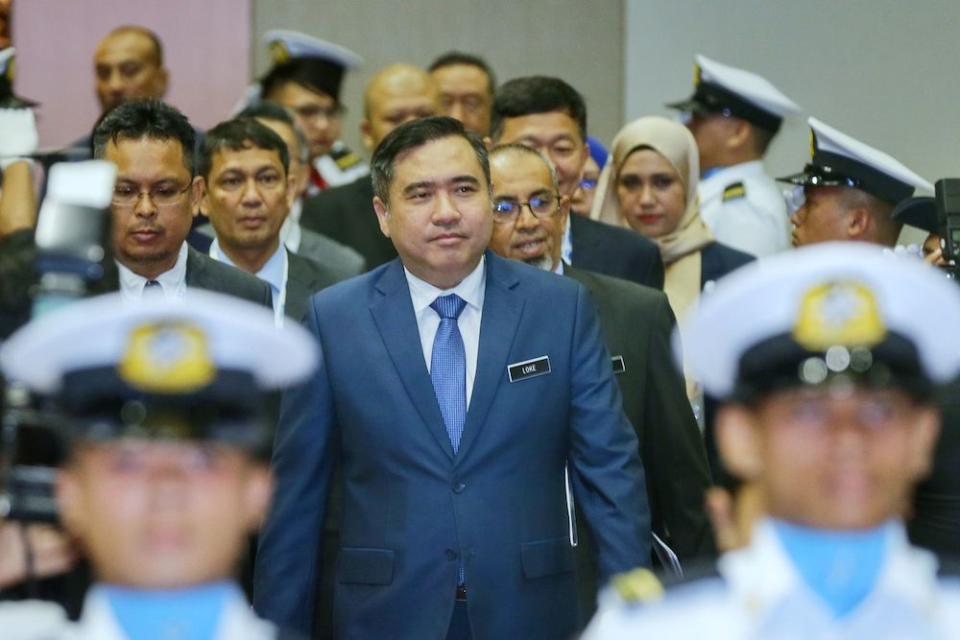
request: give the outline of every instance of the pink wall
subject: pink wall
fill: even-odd
[[[185,113],[197,127],[206,128],[223,119],[242,94],[250,78],[251,9],[249,0],[17,0],[14,4],[13,40],[17,51],[16,93],[41,102],[38,114],[41,146],[62,146],[87,133],[99,115],[99,104],[95,96],[92,56],[97,42],[113,28],[125,24],[141,24],[157,33],[164,45],[165,63],[171,75],[166,99]]]

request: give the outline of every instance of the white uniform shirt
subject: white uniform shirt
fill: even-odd
[[[726,167],[715,171],[699,182],[699,190],[701,217],[710,228],[719,242],[758,257],[769,255],[790,248],[791,228],[785,200],[775,181],[765,173],[762,162],[758,160]]]
[[[455,293],[467,303],[458,319],[458,327],[464,344],[466,372],[466,403],[468,408],[472,394],[472,389],[476,373],[482,310],[485,293],[485,259],[482,255],[480,261],[475,269],[454,288],[446,290],[442,290],[418,278],[405,269],[405,273],[408,283],[427,369],[430,370],[434,340],[440,324],[440,316],[429,306],[437,297]]]
[[[52,603],[31,601],[0,604],[0,636],[5,640],[132,640],[123,632],[106,599],[94,589],[86,597],[80,619],[75,623],[68,621],[61,608]],[[277,637],[276,628],[268,622],[257,618],[238,590],[225,605],[215,635],[209,640],[272,640]]]
[[[849,615],[836,620],[827,605],[809,589],[792,564],[781,544],[771,523],[762,521],[754,531],[753,542],[746,548],[726,554],[720,559],[719,570],[724,579],[706,579],[670,590],[663,601],[647,604],[625,604],[609,591],[602,596],[600,609],[583,636],[583,640],[600,640],[628,638],[668,638],[679,640],[941,640],[960,638],[960,581],[953,579],[938,580],[936,560],[931,553],[909,546],[903,527],[898,525],[890,536],[888,553],[873,590]]]

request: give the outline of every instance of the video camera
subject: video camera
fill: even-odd
[[[937,220],[942,256],[948,267],[950,277],[958,279],[960,260],[960,178],[946,178],[938,180],[935,184],[935,199]]]
[[[116,173],[115,165],[102,161],[55,164],[49,174],[47,193],[39,214],[35,238],[38,284],[32,294],[32,319],[37,318],[95,291],[103,277],[108,231],[108,206],[111,201]],[[57,522],[54,489],[55,470],[63,460],[65,449],[61,426],[63,417],[51,408],[49,399],[34,396],[14,381],[9,381],[4,396],[4,407],[0,431],[0,517],[23,521]]]

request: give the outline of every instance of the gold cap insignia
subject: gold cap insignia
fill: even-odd
[[[811,128],[810,133],[810,146],[811,160],[816,152],[817,146],[817,142],[815,133]]]
[[[663,596],[664,590],[662,584],[653,572],[644,568],[638,568],[631,571],[614,576],[611,583],[618,595],[627,603],[645,603],[657,600]]]
[[[694,75],[693,79],[694,87],[696,87],[700,85],[702,81],[702,70],[699,64],[695,63],[694,68]]]
[[[149,392],[168,393],[187,393],[198,389],[210,383],[214,377],[216,370],[210,358],[206,336],[197,326],[179,322],[165,322],[138,326],[131,334],[126,352],[120,362],[118,368],[121,378],[133,387]]]
[[[268,52],[275,65],[283,64],[290,60],[291,56],[289,49],[283,41],[279,40],[276,40],[269,43],[268,48]]]
[[[803,347],[811,351],[823,351],[834,345],[851,346],[871,346],[883,340],[887,333],[875,297],[869,287],[857,281],[837,281],[814,286],[803,296],[793,331],[793,338]]]

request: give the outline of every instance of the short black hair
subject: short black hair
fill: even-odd
[[[240,151],[253,148],[277,152],[286,174],[289,170],[289,154],[286,144],[280,136],[254,118],[237,118],[220,123],[205,133],[198,160],[198,174],[207,179],[212,166],[213,156],[221,150]]]
[[[246,117],[280,122],[289,126],[293,132],[299,148],[298,160],[305,164],[309,161],[309,143],[304,132],[298,124],[290,110],[275,102],[268,100],[257,100],[247,106],[235,116],[239,118]],[[292,150],[287,150],[292,154]]]
[[[484,59],[476,55],[453,50],[443,54],[436,58],[428,67],[428,71],[432,72],[440,68],[450,66],[461,65],[472,66],[480,69],[487,76],[489,93],[491,96],[495,95],[496,87],[496,78],[493,70]]]
[[[389,200],[389,190],[394,177],[395,160],[400,154],[430,142],[450,137],[459,137],[465,139],[471,146],[481,167],[488,186],[490,185],[490,171],[487,148],[480,137],[464,128],[460,121],[446,116],[432,116],[411,121],[401,125],[389,133],[380,143],[375,150],[371,161],[371,177],[375,195],[386,204]]]
[[[180,111],[158,99],[143,99],[123,102],[103,116],[95,127],[92,138],[94,158],[104,159],[107,145],[111,142],[115,144],[122,140],[134,140],[145,138],[160,140],[175,140],[181,144],[184,164],[193,177],[195,164],[194,155],[196,133],[186,117]]]
[[[583,141],[587,140],[587,114],[584,99],[573,87],[560,78],[541,76],[528,76],[509,80],[497,89],[491,116],[491,137],[495,141],[502,135],[505,119],[559,111],[565,113],[576,121]]]

